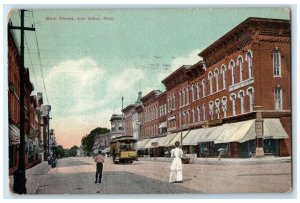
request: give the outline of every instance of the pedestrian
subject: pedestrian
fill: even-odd
[[[104,158],[100,149],[98,152],[98,156],[97,154],[94,158],[95,163],[96,161],[96,170],[95,183],[101,183],[102,175],[103,168]]]
[[[170,171],[170,175],[169,182],[172,183],[182,183],[183,178],[182,173],[182,161],[181,159],[183,155],[183,153],[182,149],[179,148],[181,142],[177,141],[175,143],[175,148],[171,150],[171,157],[174,158],[170,167],[171,173]]]

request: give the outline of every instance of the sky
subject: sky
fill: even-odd
[[[139,90],[144,95],[155,89],[162,91],[166,90],[161,81],[179,67],[183,65],[191,65],[202,59],[197,55],[212,43],[249,17],[260,17],[286,19],[290,18],[289,9],[279,8],[196,8],[187,9],[174,8],[172,9],[103,9],[77,10],[73,9],[59,10],[29,10],[25,15],[25,26],[34,25],[36,32],[26,31],[25,36],[25,65],[30,71],[30,78],[35,88],[33,93],[42,92],[44,97],[44,103],[52,105],[50,126],[55,132],[57,144],[62,145],[66,148],[81,144],[81,138],[97,127],[103,127],[110,128],[110,118],[112,114],[121,114],[122,102],[121,97],[124,97],[124,107],[136,101]],[[20,24],[19,12],[11,12],[11,22],[16,26]],[[19,31],[14,31],[18,44],[19,42]]]

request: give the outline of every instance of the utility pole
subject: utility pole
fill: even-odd
[[[15,26],[9,25],[9,29],[17,29],[21,31],[21,35],[20,56],[20,68],[19,72],[20,82],[20,97],[19,101],[20,109],[20,141],[19,152],[18,167],[16,171],[14,173],[14,179],[13,192],[17,193],[18,194],[25,194],[27,193],[26,184],[25,163],[25,153],[24,149],[25,141],[25,120],[24,99],[25,93],[24,68],[25,70],[24,63],[24,31],[26,30],[31,31],[35,31],[35,28],[31,27],[24,27],[24,14],[25,10],[21,10],[21,26]]]
[[[123,99],[124,99],[122,96],[121,100],[122,98],[122,126],[123,130],[122,128],[123,131],[122,136],[124,136],[125,132],[124,133],[125,128],[124,123],[124,119],[123,106]]]

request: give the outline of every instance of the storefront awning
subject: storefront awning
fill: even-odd
[[[266,139],[284,139],[288,138],[288,135],[284,129],[279,119],[264,119],[263,126],[264,124],[264,133],[263,138]]]
[[[182,133],[180,132],[178,132],[174,138],[169,142],[167,146],[175,146],[175,142],[178,141],[181,143],[181,137],[183,141],[184,137],[185,138],[190,131],[191,130],[185,130],[187,131],[182,131]]]
[[[153,148],[156,144],[157,146],[158,140],[160,138],[151,138],[144,146],[143,148]]]
[[[144,139],[140,141],[137,142],[137,149],[145,149],[145,147],[144,147],[146,143],[151,139],[147,138],[145,139]]]
[[[167,121],[163,122],[159,125],[159,128],[167,128]]]
[[[227,124],[226,125],[218,137],[216,138],[215,143],[216,144],[221,143],[238,142],[242,143],[252,139],[255,139],[256,136],[255,131],[255,119],[250,120],[246,121],[245,121]]]
[[[177,133],[172,133],[168,134],[168,135],[163,138],[165,139],[162,139],[162,140],[159,144],[160,147],[164,147],[168,146],[168,145],[172,139],[176,136]]]
[[[224,125],[215,127],[204,128],[204,132],[203,130],[201,137],[200,135],[197,141],[198,143],[203,142],[214,142],[220,135],[223,130],[226,126],[227,125]]]
[[[195,129],[190,131],[187,136],[183,139],[183,141],[182,145],[198,145],[198,140],[201,135],[202,137],[202,135],[205,130],[204,128],[198,128],[200,129]]]
[[[13,145],[20,144],[20,131],[18,127],[13,124],[9,124],[9,145]]]

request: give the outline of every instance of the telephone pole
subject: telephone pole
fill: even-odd
[[[25,70],[24,63],[24,31],[26,30],[31,31],[35,31],[35,28],[31,27],[24,27],[24,14],[25,10],[21,10],[21,26],[15,26],[9,25],[9,29],[16,29],[21,31],[21,35],[20,56],[20,68],[19,72],[20,82],[20,96],[19,100],[20,110],[20,141],[19,152],[18,167],[16,171],[14,173],[14,179],[13,192],[17,193],[18,194],[25,194],[27,193],[26,184],[25,163],[25,153],[24,149],[25,141],[25,120],[24,99],[25,93],[24,68]]]

